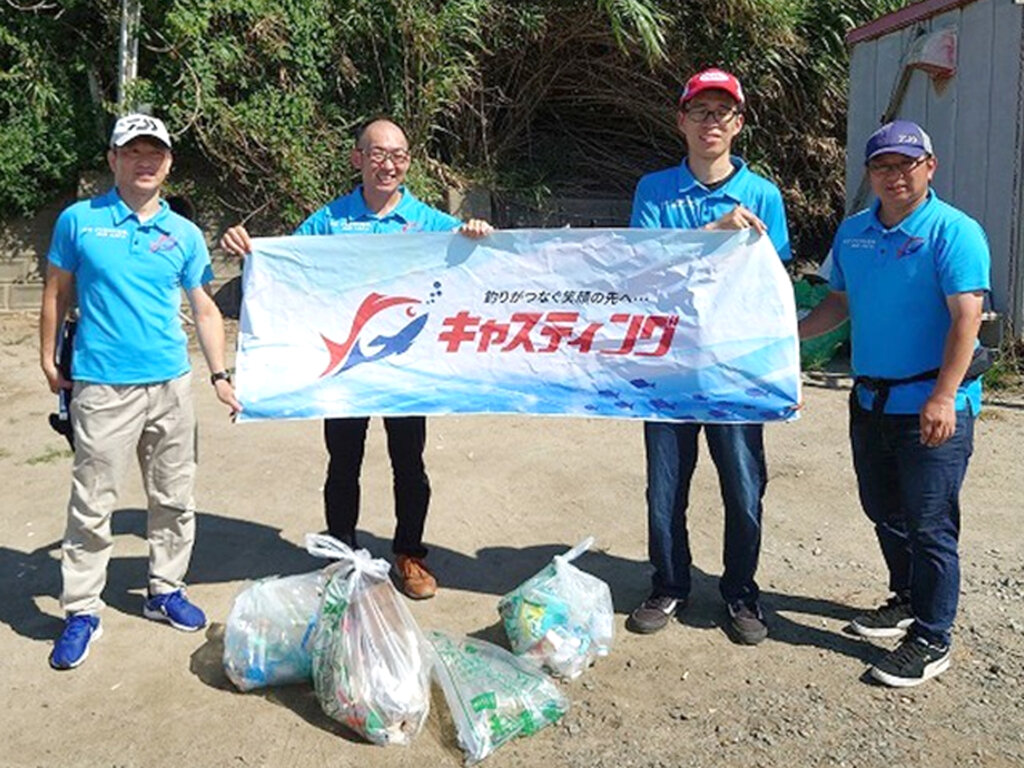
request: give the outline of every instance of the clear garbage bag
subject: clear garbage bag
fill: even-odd
[[[479,762],[503,744],[515,737],[529,735],[558,720],[568,711],[569,701],[553,680],[536,666],[489,642],[467,637],[456,637],[432,630],[428,636],[433,646],[436,659],[434,670],[456,725],[458,743],[464,751],[467,765]]]
[[[593,543],[593,537],[589,537],[562,555],[558,555],[541,571],[499,600],[498,610],[513,652],[534,660],[557,676],[573,680],[598,657],[609,654],[612,645],[614,615],[610,589],[604,581],[577,568],[572,561],[588,550]]]
[[[315,625],[326,577],[324,569],[295,576],[265,578],[248,585],[235,596],[227,621],[224,636],[223,664],[226,675],[239,690],[247,691],[266,686],[309,682],[312,674],[311,654],[307,645]]]
[[[377,745],[408,744],[421,729],[429,711],[431,656],[429,646],[403,600],[389,579],[390,564],[382,559],[374,559],[363,549],[354,551],[343,543],[326,536],[316,536],[315,541],[332,552],[338,563],[326,585],[311,643],[314,687],[323,712]],[[311,549],[311,537],[307,535],[307,548]]]

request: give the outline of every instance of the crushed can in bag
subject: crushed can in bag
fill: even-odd
[[[457,637],[432,630],[428,635],[436,657],[434,668],[456,726],[458,743],[464,751],[467,765],[479,762],[503,744],[514,738],[529,735],[558,720],[568,711],[569,701],[552,679],[536,666],[489,642],[467,637]]]
[[[593,537],[589,537],[562,555],[556,555],[550,564],[511,592],[502,597],[498,604],[498,611],[513,652],[534,660],[557,676],[573,680],[598,657],[609,654],[612,645],[614,612],[609,587],[604,581],[577,568],[572,562],[593,545]]]
[[[390,565],[384,559],[373,559],[365,549],[353,550],[341,542],[325,536],[318,536],[319,543],[334,550],[338,562],[325,587],[318,619],[311,642],[314,687],[323,711],[373,743],[383,745],[408,744],[421,729],[429,711],[431,654],[429,646],[404,602],[389,578]]]

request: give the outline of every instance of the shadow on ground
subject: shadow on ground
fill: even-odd
[[[201,512],[197,514],[197,537],[188,579],[191,584],[212,584],[307,572],[320,567],[324,562],[281,537],[280,530],[263,524]],[[59,617],[42,612],[36,604],[39,596],[59,597],[59,542],[54,542],[27,553],[0,546],[0,577],[7,590],[0,607],[0,620],[24,637],[40,641],[54,639],[63,625]],[[554,556],[567,550],[573,541],[518,548],[504,546],[486,547],[472,555],[434,545],[429,559],[444,588],[501,596],[544,567]],[[774,642],[813,647],[863,660],[871,654],[871,647],[856,639],[817,626],[820,620],[796,621],[791,615],[848,620],[855,614],[849,606],[811,596],[766,592],[761,595]],[[649,566],[599,550],[583,554],[575,564],[607,582],[612,588],[615,612],[625,615],[643,600],[649,590]],[[131,616],[139,615],[147,577],[147,559],[141,556],[119,557],[114,547],[103,597],[109,607]],[[694,567],[689,605],[679,620],[694,629],[724,631],[728,618],[718,592],[718,579]],[[115,536],[130,535],[145,539],[146,511],[124,508],[113,514],[112,526]],[[377,556],[390,558],[390,541],[362,532],[358,544]],[[504,640],[498,625],[482,628],[476,635],[499,643]],[[196,672],[215,687],[233,690],[225,678]],[[292,702],[306,719],[313,718],[301,697]],[[219,664],[220,654],[207,651],[196,664],[208,656]]]

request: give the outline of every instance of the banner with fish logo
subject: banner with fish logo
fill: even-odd
[[[768,239],[748,230],[733,232],[625,229],[609,230],[502,230],[476,242],[456,233],[259,237],[245,265],[236,382],[243,409],[238,420],[289,419],[350,416],[509,413],[733,423],[790,420],[800,399],[799,353],[793,292],[787,274]]]

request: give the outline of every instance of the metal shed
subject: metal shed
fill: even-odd
[[[920,123],[931,135],[939,165],[933,185],[938,195],[980,221],[988,236],[992,255],[992,308],[1003,316],[1018,339],[1024,334],[1024,89],[1024,0],[922,0],[851,31],[846,38],[851,53],[846,176],[847,210],[860,209],[866,201],[861,150],[871,132],[885,120],[899,117]]]

